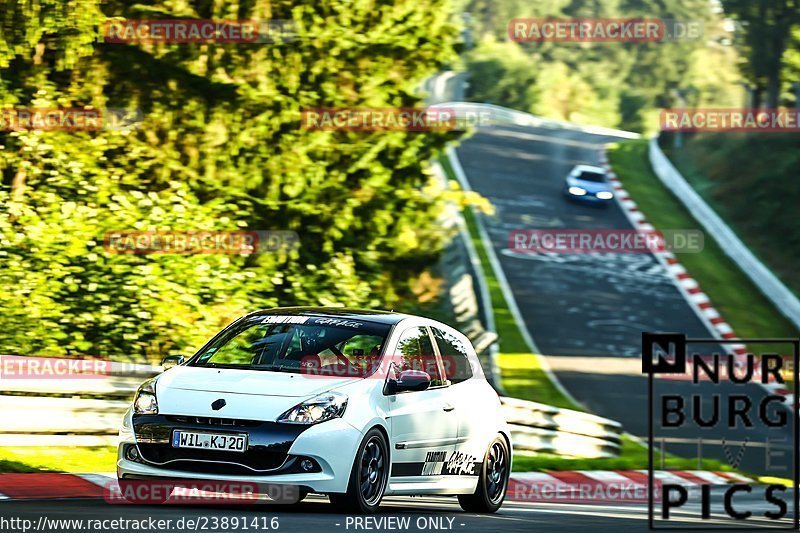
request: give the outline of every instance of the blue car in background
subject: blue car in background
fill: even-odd
[[[606,173],[603,168],[586,165],[576,165],[566,178],[563,192],[568,199],[581,203],[604,206],[608,204],[615,197],[611,186],[606,180]]]

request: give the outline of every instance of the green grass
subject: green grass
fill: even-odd
[[[486,281],[494,313],[495,324],[499,338],[500,351],[506,353],[524,353],[529,352],[529,347],[522,336],[506,301],[478,232],[476,218],[472,210],[468,208],[463,213],[470,237],[477,251]]]
[[[498,355],[497,361],[502,380],[502,386],[508,396],[525,399],[559,407],[571,409],[580,409],[561,393],[553,384],[545,372],[541,369],[538,358],[530,353],[502,353]]]
[[[117,450],[115,446],[91,447],[35,447],[0,447],[0,472],[73,472],[78,473],[107,472],[115,470]]]
[[[747,277],[710,236],[706,234],[704,251],[697,253],[682,253],[678,259],[708,296],[715,307],[740,337],[784,337],[796,335],[796,330],[759,291]],[[657,230],[678,229],[703,230],[700,225],[675,197],[652,172],[647,155],[647,140],[618,143],[609,152],[610,163],[625,188],[647,219]]]

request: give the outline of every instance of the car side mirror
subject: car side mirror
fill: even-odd
[[[161,364],[164,372],[176,366],[183,364],[185,360],[183,356],[168,356],[163,359]]]
[[[391,379],[387,380],[384,390],[385,394],[389,395],[409,391],[422,391],[428,389],[431,383],[431,379],[429,374],[423,371],[413,370],[405,370],[400,373],[398,379]]]

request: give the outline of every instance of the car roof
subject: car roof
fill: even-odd
[[[573,168],[572,172],[578,172],[576,171],[585,172],[590,172],[597,173],[605,175],[606,171],[604,168],[596,166],[586,165],[577,165]]]
[[[339,307],[278,307],[256,311],[247,316],[273,315],[310,316],[321,317],[344,318],[350,319],[390,325],[394,325],[411,316],[403,313],[396,313],[392,311],[356,309]]]

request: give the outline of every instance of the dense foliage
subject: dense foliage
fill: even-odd
[[[135,127],[100,131],[0,131],[0,353],[43,354],[92,354],[139,361],[192,350],[227,322],[246,311],[270,306],[317,304],[396,308],[415,304],[410,285],[435,259],[443,237],[436,223],[444,193],[431,179],[425,165],[448,138],[446,133],[315,131],[300,128],[300,113],[305,108],[341,106],[416,106],[415,86],[452,57],[456,32],[447,0],[419,3],[405,0],[182,1],[2,0],[0,13],[0,105],[43,108],[89,106],[138,110],[143,120]],[[98,32],[109,16],[130,19],[288,19],[294,21],[298,38],[279,43],[119,44],[104,42]],[[109,253],[102,245],[106,232],[138,230],[239,230],[295,230],[301,242],[298,250],[252,255],[130,255]]]
[[[800,294],[800,274],[797,265],[800,260],[800,235],[795,218],[788,215],[800,200],[800,186],[796,177],[800,171],[800,139],[796,133],[749,133],[715,132],[688,135],[682,149],[673,149],[673,134],[663,134],[661,141],[670,158],[695,188],[732,227],[754,253],[797,294]]]
[[[796,77],[788,79],[784,78],[784,72],[791,59],[786,57],[787,54],[797,54],[798,47],[794,35],[800,23],[800,3],[796,0],[722,0],[725,11],[739,23],[739,30],[737,34],[737,44],[743,52],[744,59],[741,64],[742,70],[752,92],[751,107],[760,107],[762,103],[769,108],[776,108],[781,102],[781,94],[784,89],[789,89],[789,80],[796,82]]]

